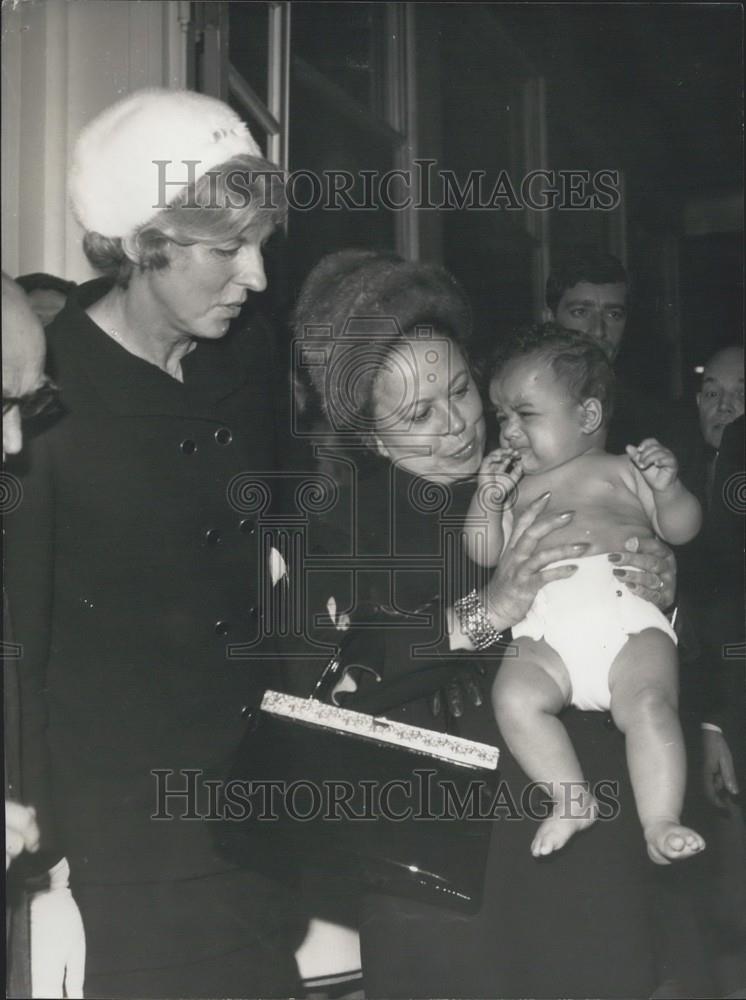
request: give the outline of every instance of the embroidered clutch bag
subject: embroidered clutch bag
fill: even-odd
[[[269,690],[251,721],[232,773],[244,807],[236,812],[234,833],[241,832],[243,863],[267,868],[269,859],[279,869],[308,869],[347,878],[368,889],[407,896],[472,912],[481,905],[483,879],[492,826],[487,807],[495,794],[499,751],[492,746],[380,716],[369,715],[312,698],[301,698]],[[324,676],[338,674],[344,651],[327,666]]]

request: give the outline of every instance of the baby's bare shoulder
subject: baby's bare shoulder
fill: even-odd
[[[608,468],[611,473],[617,475],[625,486],[634,491],[636,487],[635,467],[627,454],[613,455],[605,453],[604,458],[608,459],[609,463]]]
[[[581,455],[565,465],[553,486],[553,493],[565,493],[569,498],[576,497],[579,502],[600,500],[606,502],[615,495],[621,499],[631,493],[636,494],[633,464],[626,455],[614,455],[602,452]]]
[[[551,491],[551,499],[547,510],[563,509],[576,503],[606,498],[621,491],[626,494],[628,490],[634,492],[634,474],[632,465],[626,455],[614,455],[603,452],[595,452],[579,456],[559,467],[542,474],[524,477],[520,482],[517,509],[518,513],[545,491]]]
[[[616,455],[602,452],[583,455],[576,459],[578,466],[582,466],[584,476],[591,476],[596,475],[600,477],[617,476],[621,477],[625,480],[632,475],[633,466],[627,454]]]

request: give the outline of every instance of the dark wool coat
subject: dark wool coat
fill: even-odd
[[[229,503],[228,488],[235,476],[275,469],[275,368],[268,338],[245,330],[216,342],[202,342],[183,360],[184,384],[124,350],[89,319],[83,310],[107,288],[99,281],[85,285],[48,330],[53,374],[61,387],[67,414],[27,444],[22,504],[7,520],[7,580],[16,640],[23,645],[21,680],[24,717],[24,795],[40,809],[43,830],[48,839],[52,828],[46,784],[50,768],[39,749],[48,746],[60,849],[68,855],[75,882],[127,882],[198,875],[226,867],[212,850],[209,823],[150,821],[156,803],[154,769],[203,769],[208,777],[222,777],[244,726],[245,707],[258,699],[273,665],[227,657],[227,644],[252,642],[259,630],[259,594],[263,577],[258,531],[252,517]],[[184,801],[170,800],[176,815],[184,811]],[[170,787],[184,788],[184,779],[176,774]]]
[[[6,929],[6,995],[10,997],[25,997],[30,995],[31,986],[30,981],[29,904],[22,877],[16,878],[20,864],[16,860],[6,877],[6,900],[5,907]],[[5,795],[7,800],[22,801],[20,766],[20,703],[18,687],[18,648],[12,641],[12,631],[7,608],[6,595],[3,591],[3,684]]]
[[[682,427],[690,432],[677,454],[680,460],[682,481],[701,499],[704,515],[703,526],[698,536],[679,553],[681,589],[689,599],[688,610],[701,645],[700,671],[690,679],[694,682],[690,696],[699,720],[715,723],[722,728],[735,758],[740,784],[746,779],[746,690],[744,686],[744,557],[746,549],[746,527],[744,523],[742,498],[737,491],[743,480],[744,450],[744,420],[742,416],[724,429],[720,449],[716,451],[706,444],[695,421]]]

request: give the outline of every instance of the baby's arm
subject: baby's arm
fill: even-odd
[[[642,441],[638,447],[627,445],[626,450],[640,478],[650,491],[639,490],[639,495],[652,519],[654,528],[661,538],[672,544],[683,544],[691,540],[701,528],[702,514],[699,502],[683,485],[678,476],[678,465],[675,455],[652,437]],[[652,499],[652,509],[648,508]]]
[[[520,460],[512,450],[499,448],[485,456],[479,474],[478,485],[470,504],[464,525],[467,552],[472,561],[482,566],[493,567],[497,564],[502,553],[504,542],[502,522],[504,510],[509,508],[515,501],[517,484],[521,476]]]

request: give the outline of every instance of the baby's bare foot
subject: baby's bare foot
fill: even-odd
[[[684,859],[702,851],[705,847],[705,841],[699,834],[675,821],[671,820],[660,820],[645,827],[644,831],[649,856],[656,863],[662,865],[670,864],[674,860]]]
[[[586,792],[581,798],[570,803],[562,802],[555,805],[552,815],[542,822],[531,844],[531,852],[533,856],[539,858],[550,854],[562,848],[573,835],[589,827],[596,821],[598,814],[598,806],[593,796]]]

